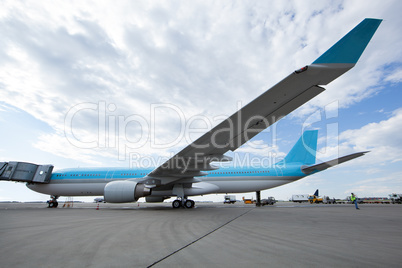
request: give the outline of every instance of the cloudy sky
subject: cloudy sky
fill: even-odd
[[[107,1],[43,1],[39,2],[3,1],[0,11],[0,140],[0,161],[24,161],[42,164],[53,164],[56,170],[69,167],[114,166],[123,167],[156,164],[177,152],[197,137],[297,69],[311,63],[344,35],[365,18],[379,18],[384,20],[355,68],[325,87],[326,91],[256,137],[232,155],[241,159],[262,159],[265,163],[274,162],[285,155],[305,129],[319,129],[319,161],[326,160],[353,152],[370,150],[366,156],[291,184],[262,192],[264,197],[273,195],[278,199],[287,199],[298,193],[312,193],[319,187],[321,194],[342,199],[353,190],[359,196],[386,196],[393,192],[402,192],[402,32],[400,28],[402,4],[399,0],[365,1],[346,1]],[[0,200],[47,200],[48,196],[31,192],[21,183],[0,182]],[[214,195],[203,199],[223,199]]]

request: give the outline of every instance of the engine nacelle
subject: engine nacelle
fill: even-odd
[[[104,198],[106,202],[113,203],[122,203],[133,202],[137,201],[140,197],[144,197],[151,194],[151,188],[146,188],[144,184],[139,183],[131,181],[114,181],[106,184],[104,191]]]

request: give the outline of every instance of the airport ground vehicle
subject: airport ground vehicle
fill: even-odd
[[[225,204],[234,204],[236,201],[236,196],[234,195],[225,195],[224,205]]]
[[[310,194],[309,199],[310,204],[317,203],[323,203],[323,198],[320,198],[320,197],[313,195],[311,195]]]
[[[390,204],[391,202],[391,200],[385,197],[364,197],[359,199],[360,203],[373,204]]]
[[[323,198],[320,198],[319,195],[319,190],[317,189],[313,195],[309,195],[308,200],[311,203],[309,204],[318,203],[323,203]]]
[[[267,199],[263,199],[261,200],[261,204],[262,206],[267,205],[273,205],[277,202],[274,197],[268,197]]]
[[[321,199],[324,201],[321,201],[325,204],[336,204],[336,202],[335,198],[331,198],[327,196],[325,196]]]
[[[399,194],[393,193],[389,195],[389,199],[390,199],[392,204],[402,204],[402,194]]]
[[[291,201],[293,202],[297,202],[301,203],[304,202],[308,202],[308,199],[309,195],[307,194],[299,194],[295,195],[292,195],[292,197]]]
[[[96,203],[101,203],[101,202],[105,203],[107,202],[103,199],[105,198],[97,197],[99,198],[95,198],[94,201]]]
[[[248,199],[244,197],[242,199],[245,205],[246,204],[254,204],[255,203],[255,199],[254,201],[251,197],[251,199]]]
[[[351,200],[351,196],[347,196],[343,201],[339,201],[339,203],[348,204],[352,204],[353,202]],[[361,204],[362,203],[362,199],[357,197],[356,196],[356,200],[358,204]]]
[[[331,198],[327,196],[319,197],[319,190],[317,189],[313,195],[304,194],[292,195],[292,197],[291,201],[293,202],[297,202],[301,203],[303,202],[316,203],[335,204],[336,202],[334,198]]]
[[[356,200],[358,204],[390,204],[391,202],[391,200],[385,197],[363,197],[361,198],[357,197]],[[343,203],[352,204],[351,197],[349,196],[347,196],[344,202],[343,200],[337,203]]]

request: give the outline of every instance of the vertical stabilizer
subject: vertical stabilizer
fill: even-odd
[[[315,163],[316,159],[317,140],[318,136],[318,130],[309,130],[304,132],[297,142],[283,160],[276,164],[284,165],[292,163],[299,163],[305,165],[311,165]]]

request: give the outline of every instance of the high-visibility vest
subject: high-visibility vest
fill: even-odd
[[[355,202],[356,197],[352,195],[351,198],[352,203],[354,200]]]

